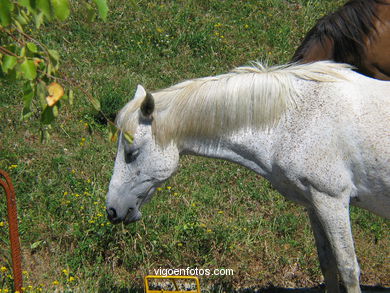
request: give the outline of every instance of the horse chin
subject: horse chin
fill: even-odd
[[[123,222],[126,225],[140,220],[142,216],[142,213],[138,210],[134,211],[136,212],[132,211],[131,213],[130,210],[124,219]]]

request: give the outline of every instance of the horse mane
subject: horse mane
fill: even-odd
[[[241,67],[235,69],[229,73],[220,75],[188,80],[162,90],[152,93],[155,103],[152,126],[154,134],[160,144],[165,145],[172,140],[179,142],[185,138],[215,138],[246,128],[268,129],[276,125],[287,108],[294,103],[296,92],[293,82],[296,78],[314,81],[325,81],[332,82],[345,78],[340,70],[351,67],[347,65],[324,61],[307,64],[291,64],[282,66],[266,67],[259,63],[255,63],[251,66]],[[135,101],[131,100],[118,114],[116,122],[119,128],[130,133],[135,133],[141,118],[139,109],[142,102],[139,98]]]
[[[298,62],[303,59],[313,44],[319,43],[324,47],[327,40],[333,41],[333,60],[337,62],[348,63],[358,66],[362,63],[360,57],[364,52],[364,39],[367,37],[375,37],[371,33],[376,31],[375,20],[379,19],[377,15],[377,9],[379,4],[388,5],[389,3],[384,0],[351,0],[334,12],[325,16],[318,20],[316,24],[307,34],[301,44],[296,51],[291,62]]]

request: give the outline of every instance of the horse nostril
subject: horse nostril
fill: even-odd
[[[106,211],[109,219],[115,219],[117,216],[116,210],[113,208],[108,208]]]

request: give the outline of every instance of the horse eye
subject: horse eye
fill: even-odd
[[[135,150],[131,152],[125,152],[125,161],[126,163],[130,163],[134,161],[137,158],[139,154],[139,150]]]

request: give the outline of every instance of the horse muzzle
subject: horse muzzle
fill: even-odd
[[[108,220],[113,224],[118,224],[122,222],[125,224],[128,224],[140,220],[142,216],[141,212],[136,208],[129,208],[126,215],[123,217],[118,216],[117,211],[113,208],[111,207],[106,209],[107,215]]]

